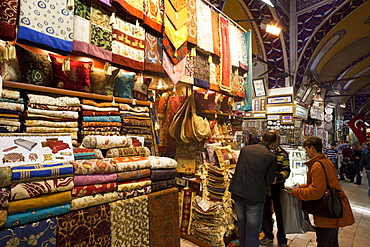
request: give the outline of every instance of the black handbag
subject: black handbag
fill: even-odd
[[[339,193],[340,191],[334,188],[330,188],[325,168],[322,162],[318,161],[322,165],[326,178],[327,189],[325,191],[323,197],[317,200],[306,201],[302,201],[302,211],[306,212],[310,214],[316,215],[329,218],[343,218],[342,202]]]

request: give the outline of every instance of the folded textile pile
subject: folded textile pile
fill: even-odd
[[[42,95],[28,94],[27,110],[24,113],[25,124],[27,133],[70,133],[73,143],[77,141],[79,111],[81,110],[79,98],[73,97],[69,97],[65,96],[61,97],[54,97]]]
[[[149,147],[149,148],[153,145],[152,122],[150,116],[148,107],[135,107],[125,104],[120,104],[119,107],[120,111],[120,115],[122,119],[122,128],[121,133],[122,135],[139,136],[144,137],[144,146]]]
[[[74,148],[73,150],[74,158],[75,160],[88,159],[98,159],[103,158],[103,157],[102,153],[100,149],[99,149],[81,148]]]
[[[224,238],[225,234],[228,228],[225,220],[226,214],[224,207],[221,202],[211,202],[200,197],[196,196],[193,202],[193,216],[190,231],[193,236],[215,247],[225,247]]]
[[[24,110],[24,100],[20,96],[19,91],[10,90],[6,89],[3,89],[1,94],[0,103],[0,133],[21,133],[21,124],[19,119],[22,114]]]
[[[120,136],[120,133],[122,124],[121,121],[118,105],[117,103],[107,102],[98,103],[92,100],[83,99],[82,102],[82,112],[81,110],[82,120],[80,134],[81,138],[82,138],[88,135]]]
[[[163,190],[177,186],[176,185],[176,180],[177,170],[176,172],[177,163],[174,159],[166,157],[164,157],[150,156],[149,158],[151,165],[151,175],[150,175],[152,182],[152,190],[153,192]]]
[[[208,198],[212,201],[222,201],[226,188],[226,184],[224,180],[224,176],[223,171],[215,166],[211,165],[210,165],[208,166],[207,167],[207,182]]]
[[[74,185],[73,180],[73,165],[69,162],[62,162],[64,163],[44,164],[17,166],[11,167],[12,183],[9,188],[7,211],[7,215],[4,227],[12,227],[36,221],[58,215],[66,213],[70,211],[71,191]],[[4,199],[4,192],[1,197]]]

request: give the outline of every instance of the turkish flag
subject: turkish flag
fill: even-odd
[[[364,113],[362,113],[360,114],[348,122],[347,124],[351,129],[358,139],[360,143],[362,143],[366,141],[366,127],[364,121]]]

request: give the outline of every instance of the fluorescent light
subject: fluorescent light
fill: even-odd
[[[341,106],[339,107],[345,108],[347,106],[345,105],[347,104],[343,103],[339,105]]]
[[[266,32],[277,36],[280,34],[281,28],[278,27],[273,25],[267,24],[266,27]]]
[[[269,0],[262,0],[262,1],[272,7],[274,7],[273,3]]]
[[[365,122],[365,124],[368,128],[369,127],[369,123]]]

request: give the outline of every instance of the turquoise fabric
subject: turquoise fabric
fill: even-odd
[[[114,82],[114,96],[124,98],[133,99],[133,97],[132,90],[134,85],[135,77],[136,74],[133,72],[124,72],[120,71],[116,76]]]

